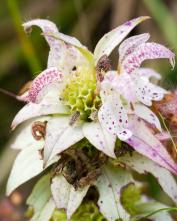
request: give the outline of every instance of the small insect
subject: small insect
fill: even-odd
[[[32,133],[33,137],[37,140],[40,140],[45,137],[46,131],[46,123],[48,122],[45,122],[37,121],[33,123],[32,126]]]
[[[107,55],[103,55],[98,61],[96,68],[97,80],[98,82],[102,82],[104,78],[104,74],[108,71],[111,70],[111,66],[110,61]]]
[[[78,111],[76,111],[71,117],[69,123],[70,126],[73,126],[76,121],[79,120],[80,116],[80,112]]]
[[[95,110],[97,111],[92,112],[89,118],[94,121],[98,119],[98,110]]]
[[[122,142],[121,146],[115,149],[115,151],[116,157],[120,157],[123,156],[127,153],[129,153],[130,156],[132,156],[133,152],[134,151],[132,147],[131,147],[127,144],[123,142]]]

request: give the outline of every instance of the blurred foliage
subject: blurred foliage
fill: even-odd
[[[106,32],[127,20],[142,15],[150,15],[152,19],[142,24],[133,31],[133,35],[144,32],[150,32],[152,41],[156,41],[164,44],[177,53],[177,0],[125,0],[127,1],[119,0],[45,0],[41,1],[37,0],[0,0],[0,25],[1,29],[0,34],[0,87],[8,90],[17,94],[24,83],[33,78],[34,74],[39,73],[46,67],[47,56],[48,52],[48,46],[40,34],[40,30],[36,28],[32,35],[26,36],[22,29],[21,24],[25,21],[35,18],[46,18],[55,22],[60,29],[60,31],[77,37],[92,50],[100,37]],[[0,158],[0,167],[3,172],[0,183],[4,182],[11,164],[12,157],[7,160],[7,149],[5,145],[11,134],[10,129],[10,125],[13,118],[23,104],[17,101],[12,98],[0,93]],[[166,61],[149,63],[163,74],[163,83],[165,87],[171,89],[175,88],[177,83],[176,72],[176,67],[172,72]],[[117,53],[116,49],[112,56],[113,64],[117,63]]]

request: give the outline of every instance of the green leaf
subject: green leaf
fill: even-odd
[[[168,212],[169,211],[176,210],[177,212],[177,208],[175,208],[169,207],[158,202],[152,202],[152,201],[150,202],[140,203],[136,205],[137,207],[137,215],[133,217],[132,217],[131,221],[138,221],[143,218],[148,218],[148,217],[154,221],[160,221],[164,220],[167,221],[171,221],[173,220]]]
[[[131,215],[136,214],[137,210],[136,202],[137,204],[140,200],[141,199],[140,190],[134,183],[131,183],[129,184],[122,189],[121,194],[121,195],[120,199],[123,206]]]
[[[27,204],[33,208],[34,210],[34,215],[31,220],[32,221],[48,221],[52,215],[53,212],[55,208],[55,204],[52,198],[51,199],[50,181],[50,176],[49,174],[42,177],[35,186],[32,192],[27,201]]]

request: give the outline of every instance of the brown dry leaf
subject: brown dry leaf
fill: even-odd
[[[153,102],[152,110],[158,115],[160,113],[164,118],[168,125],[169,130],[171,133],[174,143],[176,146],[177,148],[177,90],[175,90],[175,91],[168,94],[160,101]],[[177,159],[177,153],[170,140],[167,144],[167,148],[173,158],[173,159]]]

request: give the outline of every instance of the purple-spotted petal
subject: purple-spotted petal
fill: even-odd
[[[42,19],[34,19],[23,24],[23,26],[26,31],[30,30],[32,26],[36,26],[40,27],[42,31],[44,36],[50,47],[50,50],[48,59],[48,63],[47,67],[49,68],[52,67],[56,67],[63,71],[66,74],[70,74],[72,71],[73,67],[77,66],[78,62],[79,62],[85,58],[83,56],[80,51],[74,47],[76,46],[85,49],[85,48],[77,39],[63,34],[59,32],[55,24],[52,22],[48,20]]]
[[[160,131],[162,131],[162,130],[159,119],[158,118],[149,108],[141,104],[135,104],[134,107],[134,114],[144,120],[153,125]]]
[[[131,54],[126,57],[122,64],[122,68],[126,73],[130,74],[136,71],[140,66],[143,61],[148,59],[167,58],[168,58],[173,68],[174,66],[174,59],[175,55],[169,49],[162,45],[155,43],[145,43],[140,45],[131,53]]]
[[[126,39],[126,40],[123,41],[119,47],[119,63],[121,64],[124,59],[135,50],[135,48],[141,44],[147,42],[150,37],[149,33],[145,33],[145,34],[136,35]]]
[[[122,105],[119,97],[117,94],[111,93],[113,94],[107,97],[107,98],[101,107],[98,113],[98,117],[101,124],[105,129],[111,133],[111,134],[116,135],[122,140],[125,140],[131,137],[132,134],[131,133],[128,129],[128,119],[127,112]]]
[[[159,101],[162,99],[167,92],[166,90],[160,87],[149,82],[149,80],[145,77],[140,77],[137,75],[135,75],[131,77],[133,77],[133,81],[134,81],[137,99],[144,104],[148,106],[151,106],[152,104],[152,100]]]
[[[143,21],[149,18],[150,17],[144,16],[140,17],[139,17],[126,22],[123,25],[119,26],[106,34],[100,39],[96,46],[94,53],[95,62],[97,63],[98,60],[104,55],[105,55],[109,56],[113,49],[124,39],[133,28]]]
[[[34,103],[39,103],[45,94],[49,91],[49,87],[54,83],[58,83],[62,82],[64,76],[62,72],[57,70],[57,68],[50,68],[48,69],[47,69],[37,76],[33,81],[31,86],[29,90],[29,100]]]
[[[176,164],[168,153],[166,149],[160,142],[152,133],[150,129],[146,126],[144,122],[141,121],[134,117],[130,117],[129,120],[130,127],[133,134],[133,136],[129,139],[125,141],[136,150],[136,151],[152,160],[161,166],[165,168],[173,173],[177,175],[177,164]]]

